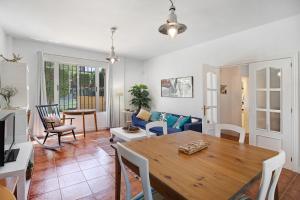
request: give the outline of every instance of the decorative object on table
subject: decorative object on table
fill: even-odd
[[[227,85],[221,85],[220,89],[220,93],[223,94],[227,94]]]
[[[118,115],[119,113],[118,120],[118,124],[120,128],[120,120],[121,114],[120,116],[121,110],[121,99],[120,101],[121,96],[125,95],[124,94],[122,90],[120,89],[119,88],[116,92],[116,96],[118,96]]]
[[[165,79],[161,80],[161,96],[164,97],[169,97],[188,98],[193,98],[193,77],[191,76],[187,77],[185,77],[175,78]]]
[[[30,180],[32,176],[33,169],[33,165],[32,161],[29,161],[26,171],[26,180]]]
[[[133,126],[129,126],[127,127],[123,127],[123,131],[124,130],[129,133],[135,133],[139,132],[140,128],[138,127]]]
[[[159,32],[163,34],[168,35],[172,38],[173,38],[178,34],[183,33],[187,28],[188,27],[184,24],[178,23],[177,21],[177,17],[175,13],[175,11],[176,9],[172,0],[169,0],[171,4],[171,6],[169,9],[170,13],[167,20],[165,24],[161,25],[159,28]]]
[[[208,147],[208,142],[207,142],[203,140],[197,140],[199,141],[195,141],[184,145],[178,147],[179,152],[182,152],[186,154],[190,155],[197,152],[202,150]]]
[[[149,97],[149,93],[148,88],[146,85],[142,84],[137,84],[133,86],[132,86],[130,90],[128,92],[131,94],[132,98],[130,101],[130,104],[134,106],[137,110],[135,111],[138,113],[142,107],[145,108],[150,108],[150,104],[151,100]]]
[[[4,101],[5,105],[2,107],[5,108],[10,108],[11,97],[15,96],[17,93],[17,89],[14,87],[6,86],[2,88],[0,88],[0,95],[4,98],[5,102]]]
[[[23,58],[19,56],[21,55],[17,55],[14,53],[12,54],[13,58],[11,59],[4,57],[4,55],[0,54],[0,57],[3,58],[4,61],[9,62],[14,62],[14,63],[18,62]]]
[[[116,54],[114,48],[114,41],[113,36],[117,29],[116,27],[112,27],[111,30],[111,43],[112,43],[110,55],[105,59],[108,61],[112,64],[113,64],[118,61],[120,60]]]
[[[142,109],[141,108],[138,114],[137,113],[137,118],[141,119],[145,121],[149,121],[150,117],[151,117],[151,113],[149,111]]]

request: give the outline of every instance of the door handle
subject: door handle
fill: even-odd
[[[210,108],[208,106],[204,105],[203,108],[203,112],[204,116],[206,116],[208,108],[209,110]]]

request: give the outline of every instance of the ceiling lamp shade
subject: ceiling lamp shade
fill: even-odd
[[[113,41],[114,43],[113,36],[114,34],[117,29],[116,27],[112,27],[111,30],[111,39],[112,43],[110,55],[105,59],[112,64],[113,64],[118,61],[119,61],[119,59],[115,52],[114,48],[114,44]]]
[[[173,0],[170,0],[171,4],[171,6],[169,10],[170,12],[169,16],[166,22],[166,24],[161,25],[159,28],[159,32],[163,34],[168,35],[172,38],[175,38],[177,34],[183,33],[187,28],[187,26],[183,24],[177,22],[177,17],[175,13],[176,8],[175,7],[172,1]]]

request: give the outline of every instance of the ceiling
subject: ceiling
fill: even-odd
[[[300,0],[294,0],[175,0],[176,12],[178,17],[178,21],[186,24],[188,28],[186,32],[173,39],[159,33],[157,28],[167,20],[168,11],[170,4],[168,0],[56,0],[0,0],[0,23],[6,32],[14,36],[31,39],[94,50],[104,52],[108,52],[110,48],[110,26],[118,26],[115,43],[117,53],[121,55],[142,59],[146,59],[180,49],[264,24],[298,14],[300,11]]]

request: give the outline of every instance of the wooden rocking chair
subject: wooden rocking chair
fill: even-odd
[[[50,105],[37,105],[36,107],[43,125],[44,126],[46,135],[43,142],[44,145],[47,139],[47,138],[57,134],[58,138],[58,143],[60,148],[61,144],[61,137],[68,134],[73,134],[74,140],[76,140],[76,138],[74,130],[76,127],[72,125],[72,120],[75,118],[64,118],[70,120],[70,125],[68,125],[64,124],[64,121],[60,118],[59,107],[58,109],[58,104],[52,104]]]

